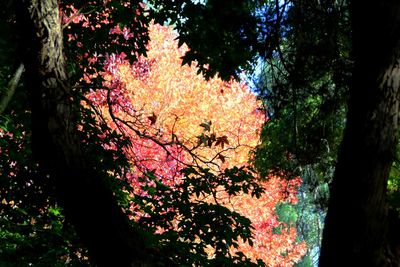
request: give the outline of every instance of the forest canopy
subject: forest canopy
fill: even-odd
[[[0,264],[6,266],[296,266],[395,266],[398,262],[398,170],[397,155],[399,73],[398,68],[399,4],[388,0],[377,3],[370,1],[203,1],[178,0],[170,1],[92,1],[20,0],[5,1],[0,24]]]

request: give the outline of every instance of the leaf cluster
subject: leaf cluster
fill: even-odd
[[[65,51],[68,59],[70,75],[77,81],[85,75],[90,75],[94,74],[103,67],[103,63],[107,56],[113,53],[118,54],[124,54],[131,63],[135,61],[139,55],[146,55],[146,46],[149,40],[148,32],[147,28],[151,19],[146,13],[144,5],[139,1],[87,1],[65,0],[62,3],[62,8],[64,23],[63,29],[66,47]],[[101,85],[100,81],[97,85]]]
[[[129,143],[128,139],[109,128],[96,111],[81,104],[85,100],[82,96],[89,88],[79,88],[81,78],[93,74],[104,67],[105,58],[113,53],[125,56],[133,61],[139,55],[145,55],[148,38],[147,27],[151,18],[174,24],[179,34],[180,45],[186,43],[191,48],[184,57],[183,64],[197,61],[201,72],[209,79],[218,72],[221,77],[228,80],[231,76],[238,77],[237,68],[248,69],[258,50],[257,20],[251,1],[208,1],[203,4],[190,1],[153,1],[158,13],[146,13],[144,6],[135,1],[83,1],[64,0],[62,4],[62,13],[67,15],[64,27],[67,55],[71,80],[75,90],[72,97],[79,108],[77,120],[83,149],[89,163],[111,186],[121,205],[128,211],[130,203],[129,192],[134,191],[123,177],[130,165],[122,151]],[[259,197],[262,191],[249,170],[242,168],[227,169],[221,174],[217,175],[206,169],[198,167],[183,170],[185,177],[177,187],[168,186],[159,181],[150,173],[143,177],[145,194],[135,196],[133,200],[138,207],[137,211],[146,213],[139,221],[144,230],[155,234],[149,242],[157,241],[161,262],[182,266],[198,265],[203,266],[262,265],[262,261],[254,264],[240,252],[232,253],[230,247],[237,248],[239,239],[252,244],[252,226],[247,218],[219,204],[221,192],[228,198],[242,193]],[[11,108],[8,117],[14,124],[2,123],[4,129],[11,135],[1,140],[0,163],[1,167],[1,196],[5,198],[1,211],[1,236],[7,256],[3,258],[11,262],[19,254],[26,255],[25,262],[39,265],[76,264],[86,264],[86,252],[81,250],[75,234],[63,217],[54,197],[52,179],[45,173],[40,173],[30,150],[31,137],[29,101],[22,95],[15,98],[14,106],[19,108],[13,113]],[[221,136],[212,141],[215,146],[229,144],[227,137]],[[214,257],[210,258],[206,251],[210,247],[214,252]],[[91,86],[102,85],[100,78],[96,84]],[[154,125],[158,118],[152,117]],[[40,262],[33,257],[39,255]],[[101,59],[93,61],[94,56]]]
[[[262,135],[263,142],[256,154],[256,165],[259,170],[265,173],[271,170],[286,171],[290,177],[301,175],[305,166],[314,166],[317,173],[327,177],[332,173],[345,122],[346,104],[352,64],[350,56],[350,28],[348,14],[348,5],[346,1],[323,1],[317,4],[306,1],[290,1],[286,6],[280,22],[276,31],[280,37],[278,42],[269,57],[265,58],[263,67],[255,82],[256,89],[264,102],[269,119],[264,128]]]
[[[237,265],[256,266],[263,262],[253,263],[240,252],[232,253],[230,248],[238,248],[238,239],[252,244],[252,228],[250,220],[236,212],[218,203],[221,191],[226,192],[228,197],[243,193],[250,194],[255,197],[259,197],[263,191],[254,178],[250,170],[239,168],[228,169],[219,175],[212,174],[209,169],[191,167],[182,170],[184,177],[181,183],[173,187],[161,183],[153,174],[149,173],[142,179],[147,181],[143,187],[145,193],[135,196],[133,200],[136,204],[137,212],[144,212],[139,220],[139,224],[155,234],[159,241],[159,248],[162,256],[175,265],[184,266],[230,266]],[[207,251],[211,249],[214,255],[210,258]]]
[[[159,1],[149,1],[153,8],[151,13],[154,18],[156,23],[168,23],[174,26],[179,35],[179,46],[185,43],[190,47],[183,58],[182,64],[191,64],[191,62],[197,62],[199,68],[198,73],[202,73],[206,78],[210,78],[218,74],[222,79],[229,80],[232,76],[238,78],[238,70],[251,69],[251,63],[255,58],[259,50],[258,41],[258,20],[254,13],[255,7],[258,1],[244,1],[240,0],[230,1],[223,1],[209,0],[204,2],[200,1],[178,0],[180,1]]]
[[[329,192],[328,186],[333,176],[336,157],[342,137],[347,107],[346,105],[352,67],[350,25],[348,6],[348,1],[282,1],[277,5],[271,3],[265,10],[265,21],[274,21],[271,31],[276,41],[268,43],[271,50],[264,56],[262,65],[254,80],[256,90],[263,101],[269,119],[263,129],[261,136],[262,143],[254,153],[254,163],[257,170],[264,176],[268,176],[271,172],[280,173],[284,172],[288,178],[300,176],[303,181],[299,202],[295,208],[299,218],[296,223],[299,236],[309,244],[308,260],[318,254],[321,237],[321,226],[327,206]],[[278,209],[281,219],[288,219],[295,213],[281,205]]]
[[[66,221],[61,208],[57,205],[54,186],[54,180],[45,173],[39,171],[37,162],[31,150],[31,115],[28,95],[18,87],[4,114],[0,118],[0,266],[84,266],[88,266],[87,252],[82,248],[78,238],[72,226]]]

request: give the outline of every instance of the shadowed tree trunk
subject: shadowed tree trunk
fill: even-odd
[[[67,217],[73,224],[78,234],[88,249],[91,258],[97,266],[150,266],[144,259],[146,257],[143,247],[143,241],[133,231],[127,219],[117,204],[110,189],[106,186],[100,175],[96,174],[86,161],[81,149],[76,125],[76,116],[78,108],[72,98],[71,91],[66,72],[66,67],[63,49],[63,40],[58,2],[54,0],[21,0],[16,3],[16,11],[21,37],[21,56],[24,62],[27,77],[26,86],[30,94],[32,106],[32,132],[33,152],[39,160],[40,167],[54,179],[59,200],[63,206]]]
[[[398,259],[393,257],[387,242],[387,215],[388,209],[386,195],[387,179],[395,154],[398,139],[399,111],[400,59],[400,1],[393,0],[371,1],[354,1],[351,4],[354,69],[346,128],[342,145],[337,164],[331,191],[331,196],[324,233],[320,261],[320,266],[398,266]]]

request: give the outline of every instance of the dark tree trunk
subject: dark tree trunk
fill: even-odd
[[[32,129],[34,152],[40,162],[40,167],[54,179],[58,196],[67,216],[73,224],[83,242],[87,246],[90,256],[97,266],[147,266],[143,246],[143,242],[132,230],[126,217],[117,204],[110,189],[106,186],[100,175],[96,174],[86,161],[81,149],[74,114],[78,112],[71,95],[71,88],[68,82],[63,46],[63,39],[60,21],[58,1],[54,0],[20,0],[17,5],[17,19],[22,38],[21,51],[27,75],[27,87],[31,96],[32,106]]]
[[[388,175],[394,158],[398,139],[399,111],[400,59],[400,1],[394,0],[368,1],[359,1],[353,0],[351,5],[354,69],[346,128],[331,190],[331,197],[324,232],[319,266],[398,266],[398,259],[392,256],[387,241],[387,217],[388,209],[386,197],[386,191]]]

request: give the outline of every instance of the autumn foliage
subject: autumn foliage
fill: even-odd
[[[233,81],[227,82],[215,77],[207,81],[198,74],[195,64],[182,66],[182,56],[188,48],[184,45],[178,48],[175,34],[171,28],[157,25],[151,25],[147,57],[140,57],[132,64],[126,62],[124,54],[99,55],[107,58],[103,71],[98,73],[104,77],[104,89],[92,91],[87,96],[93,106],[97,106],[106,121],[114,129],[129,137],[131,144],[125,151],[133,167],[127,175],[137,194],[145,194],[140,190],[141,178],[150,173],[169,187],[180,183],[183,176],[181,170],[186,167],[196,167],[209,168],[213,173],[218,173],[228,168],[247,166],[251,150],[257,146],[259,138],[259,132],[265,120],[264,114],[260,110],[260,105],[255,96],[244,83]],[[279,221],[275,212],[276,205],[282,201],[296,204],[296,191],[301,181],[297,179],[289,181],[273,176],[265,181],[260,182],[266,191],[258,200],[245,193],[230,198],[222,192],[217,196],[221,204],[249,218],[252,222],[254,229],[254,242],[253,246],[241,241],[238,250],[232,248],[232,252],[239,250],[252,259],[261,259],[269,266],[290,266],[301,259],[306,252],[306,244],[296,242],[296,229]],[[212,247],[208,253],[212,254]]]

